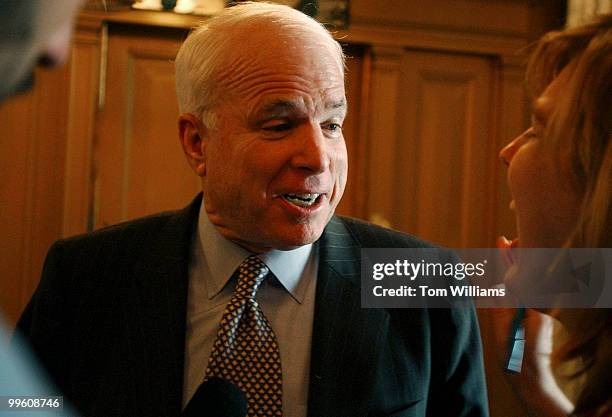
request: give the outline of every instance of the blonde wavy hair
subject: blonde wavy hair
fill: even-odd
[[[567,243],[568,247],[612,248],[612,15],[602,15],[589,24],[563,31],[549,32],[537,43],[528,63],[527,72],[527,85],[534,97],[538,97],[556,76],[569,64],[574,66],[570,79],[561,95],[544,133],[545,145],[572,161],[572,172],[577,193],[582,196],[582,210],[575,229]],[[586,381],[577,399],[574,415],[579,416],[600,417],[612,415],[612,310],[608,309],[564,310],[559,315],[572,322],[569,339],[554,355],[555,364],[579,358],[580,365],[570,378],[584,377]]]

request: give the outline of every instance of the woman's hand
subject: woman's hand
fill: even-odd
[[[515,393],[523,403],[529,415],[541,417],[549,417],[566,416],[574,409],[572,404],[558,386],[551,369],[550,362],[552,347],[553,321],[551,317],[531,309],[527,309],[523,323],[525,331],[525,341],[522,368],[519,373],[507,371],[503,373]],[[509,341],[512,323],[518,309],[500,308],[487,311],[494,324],[493,332],[499,366],[506,368],[509,355]]]
[[[515,393],[524,404],[529,415],[544,417],[566,416],[574,409],[572,404],[558,386],[551,368],[551,355],[553,348],[553,318],[547,315],[532,309],[526,309],[522,323],[524,330],[524,351],[522,367],[521,371],[517,373],[508,371],[504,373],[507,380]],[[510,353],[512,324],[518,310],[510,308],[498,308],[486,311],[494,325],[493,336],[499,366],[506,368]],[[513,266],[512,248],[519,246],[516,241],[511,242],[504,238],[499,238],[498,243],[508,267]]]

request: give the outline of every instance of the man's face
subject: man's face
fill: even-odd
[[[241,52],[241,56],[230,64],[222,88],[227,94],[215,111],[218,124],[203,138],[204,169],[201,173],[206,210],[211,221],[224,236],[255,252],[277,249],[286,250],[317,241],[342,197],[347,178],[347,153],[341,127],[346,113],[343,70],[329,48],[319,44],[316,39],[305,40],[286,37],[281,43],[285,48],[271,47],[264,30],[259,41],[251,39],[248,43],[255,46]],[[313,48],[303,48],[306,40]]]

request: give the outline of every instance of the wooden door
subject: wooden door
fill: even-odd
[[[449,247],[489,246],[492,231],[494,201],[490,197],[498,179],[494,123],[495,111],[496,71],[495,62],[489,57],[399,49],[374,50],[371,115],[368,136],[369,162],[368,185],[368,213],[373,220]]]
[[[107,71],[103,104],[97,128],[95,151],[96,165],[94,209],[94,224],[96,228],[161,211],[180,208],[187,204],[201,188],[199,178],[190,169],[185,159],[178,139],[177,126],[178,107],[174,85],[174,68],[173,61],[182,41],[185,31],[150,30],[119,26],[111,26],[109,30]]]

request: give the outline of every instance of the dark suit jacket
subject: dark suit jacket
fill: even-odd
[[[183,384],[186,306],[190,249],[201,199],[199,195],[194,202],[181,211],[161,214],[110,227],[87,235],[59,241],[49,251],[40,284],[18,324],[64,393],[87,416],[176,416],[180,415]],[[350,219],[334,217],[320,239],[320,255],[313,330],[308,415],[312,417],[377,416],[486,416],[487,410],[483,367],[477,322],[473,309],[362,309],[360,305],[360,247],[421,247],[427,244],[409,236]]]

